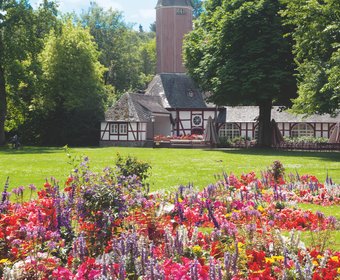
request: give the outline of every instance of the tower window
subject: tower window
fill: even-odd
[[[181,8],[179,8],[176,10],[176,14],[179,15],[185,15],[186,13],[185,9]]]

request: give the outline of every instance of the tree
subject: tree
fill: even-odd
[[[44,94],[42,100],[42,107],[45,112],[45,123],[46,125],[43,137],[45,144],[62,145],[68,144],[79,145],[87,145],[97,143],[99,133],[98,129],[99,123],[103,118],[105,91],[102,77],[105,69],[99,62],[99,53],[91,35],[88,30],[78,26],[74,26],[70,20],[63,25],[60,37],[52,31],[46,40],[45,46],[40,58],[42,65],[44,76]]]
[[[193,11],[193,17],[196,19],[200,16],[203,11],[203,1],[201,0],[192,0],[191,3],[192,1]]]
[[[32,16],[32,10],[27,1],[23,0],[19,1],[9,0],[1,0],[0,3],[0,145],[4,145],[6,141],[5,136],[5,127],[7,119],[8,107],[8,95],[11,89],[11,85],[15,84],[19,85],[20,77],[22,74],[22,63],[28,56],[28,50],[32,45],[33,36],[30,27]]]
[[[259,146],[271,146],[271,108],[274,102],[280,102],[287,101],[295,92],[294,66],[291,48],[291,41],[283,37],[287,32],[278,13],[283,8],[277,0],[258,0],[254,1],[246,0],[209,0],[206,4],[205,10],[198,20],[196,29],[187,36],[184,45],[184,52],[185,64],[189,73],[204,90],[211,92],[210,100],[218,105],[258,105],[260,110],[259,119]]]
[[[107,70],[105,74],[105,84],[112,85],[117,93],[120,94],[130,90],[135,90],[144,87],[146,79],[150,73],[143,72],[145,59],[145,48],[142,47],[155,39],[154,32],[138,32],[133,30],[131,26],[127,25],[123,20],[122,13],[111,9],[105,10],[93,1],[88,11],[82,14],[79,20],[84,27],[88,27],[95,40],[98,45],[101,52],[100,60]]]
[[[340,25],[340,2],[336,0],[313,1],[301,0],[291,0],[287,2],[287,9],[283,11],[286,22],[295,26],[295,28],[291,33],[295,43],[294,50],[298,73],[298,98],[294,100],[293,108],[296,112],[309,115],[316,113],[320,114],[325,113],[329,113],[333,115],[338,115],[340,108]]]

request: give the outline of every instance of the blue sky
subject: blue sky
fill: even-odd
[[[97,4],[102,7],[106,9],[112,8],[123,12],[125,22],[135,23],[135,29],[138,29],[139,24],[142,24],[144,30],[148,31],[150,24],[155,21],[155,7],[157,3],[157,0],[96,0]],[[70,12],[74,11],[79,14],[83,10],[87,10],[88,7],[91,0],[57,0],[57,3],[59,3],[59,7],[62,12]],[[30,0],[31,6],[36,7],[42,1],[40,0]]]

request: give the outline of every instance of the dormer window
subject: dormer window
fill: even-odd
[[[190,89],[187,93],[188,96],[192,98],[193,96],[194,98],[194,92],[191,90]]]

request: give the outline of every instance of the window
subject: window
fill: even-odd
[[[111,134],[118,134],[118,130],[119,126],[116,122],[115,124],[111,124]]]
[[[192,122],[194,126],[198,126],[202,124],[202,117],[198,115],[194,115],[192,118]]]
[[[234,123],[230,123],[222,125],[220,129],[219,130],[219,137],[227,138],[228,139],[232,139],[238,137],[240,137],[241,133],[240,134],[240,129],[238,125]]]
[[[291,131],[291,137],[305,137],[303,136],[309,137],[313,137],[314,135],[314,130],[311,125],[310,125],[306,123],[299,123],[294,126]]]
[[[179,8],[176,10],[176,14],[179,15],[185,15],[186,13],[186,12],[183,8]]]
[[[119,127],[119,134],[127,134],[127,124],[126,123],[124,124],[120,124]]]
[[[113,123],[115,124],[111,124],[111,134],[127,134],[127,124],[125,123]]]

